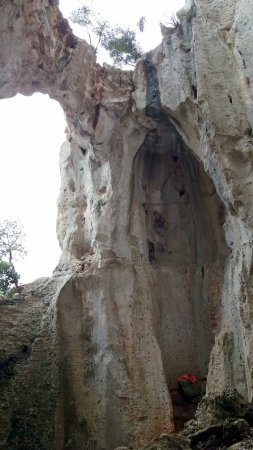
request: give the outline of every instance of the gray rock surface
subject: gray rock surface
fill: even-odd
[[[62,184],[58,208],[58,236],[63,255],[52,280],[30,288],[33,292],[16,305],[0,305],[0,356],[3,384],[0,412],[1,424],[0,449],[112,449],[122,445],[137,450],[159,435],[173,431],[173,409],[169,391],[176,388],[176,376],[190,371],[201,377],[208,376],[208,392],[218,396],[227,387],[236,389],[247,400],[252,400],[252,197],[252,86],[253,70],[251,45],[253,11],[248,0],[196,0],[192,15],[172,33],[163,31],[164,38],[160,46],[139,61],[134,73],[98,65],[88,44],[73,36],[54,0],[0,0],[0,98],[6,98],[21,93],[43,92],[58,100],[65,112],[68,129],[67,141],[61,149],[61,170]]]

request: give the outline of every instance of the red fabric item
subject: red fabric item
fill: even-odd
[[[176,379],[177,383],[180,383],[180,381],[185,380],[186,380],[191,383],[194,384],[198,382],[198,380],[196,376],[194,374],[190,373],[186,373],[181,375]]]

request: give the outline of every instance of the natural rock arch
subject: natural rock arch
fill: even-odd
[[[222,230],[223,208],[205,171],[209,173],[226,210],[225,236],[232,252],[228,260],[208,380],[208,391],[218,395],[227,387],[236,388],[247,400],[252,398],[251,355],[251,248],[252,224],[249,150],[252,146],[248,95],[251,65],[244,39],[230,40],[227,30],[233,35],[248,36],[243,14],[252,14],[244,0],[226,2],[226,27],[224,31],[224,17],[217,16],[216,6],[205,0],[196,0],[196,15],[173,33],[169,30],[161,45],[139,62],[134,74],[96,65],[89,46],[72,35],[55,2],[28,2],[2,2],[4,22],[0,24],[3,33],[0,95],[9,97],[17,92],[28,94],[36,91],[46,92],[59,101],[65,111],[68,125],[68,141],[62,149],[62,186],[60,199],[58,236],[62,246],[62,259],[54,278],[38,288],[39,297],[25,297],[21,307],[4,306],[1,345],[10,347],[16,358],[15,370],[2,403],[5,419],[1,439],[4,447],[9,449],[24,445],[33,448],[93,448],[110,450],[121,444],[136,450],[158,434],[173,431],[173,411],[167,386],[174,381],[163,340],[171,337],[164,322],[158,326],[160,312],[166,309],[164,294],[171,286],[165,273],[172,274],[167,236],[173,234],[169,226],[170,200],[176,199],[174,208],[180,213],[187,193],[193,209],[193,224],[188,227],[196,248],[185,231],[190,218],[188,206],[184,225],[179,226],[182,239],[179,248],[189,248],[184,262],[175,250],[175,262],[183,271],[184,265],[195,265],[196,270],[190,273],[191,307],[198,300],[212,296],[219,300],[223,266],[226,250]],[[191,347],[189,360],[204,375],[213,327],[207,326],[207,345],[204,338],[198,348],[202,358],[197,361]],[[7,334],[6,316],[14,312],[18,325],[15,329],[15,340]],[[32,349],[29,356],[21,360],[17,342],[28,340]],[[238,55],[231,52],[231,42],[235,42],[244,57],[243,65]],[[203,328],[194,327],[195,343],[203,333]],[[93,355],[93,364],[86,365],[84,353]],[[148,187],[152,186],[163,194],[157,199]],[[202,166],[191,156],[189,148],[202,160]],[[167,171],[171,176],[170,188],[165,184]],[[238,182],[237,172],[240,170],[246,176]],[[151,177],[149,167],[153,159],[155,170]],[[180,184],[174,173],[176,169],[184,183]],[[197,321],[207,314],[192,314]],[[187,296],[180,285],[185,304]],[[164,289],[153,288],[159,282]],[[226,93],[233,86],[233,96]],[[7,367],[10,362],[5,352]]]

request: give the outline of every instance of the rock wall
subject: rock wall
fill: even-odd
[[[5,98],[20,93],[44,92],[60,102],[65,112],[68,127],[67,140],[61,151],[61,169],[62,185],[59,199],[58,238],[62,248],[62,257],[52,279],[28,287],[15,304],[1,305],[0,351],[2,394],[0,417],[2,421],[0,449],[76,449],[110,450],[123,445],[137,450],[162,433],[173,431],[173,408],[170,393],[175,387],[177,375],[189,371],[208,378],[207,391],[216,395],[228,388],[235,388],[247,400],[252,400],[252,302],[251,298],[252,208],[251,152],[252,148],[252,55],[250,48],[253,12],[247,0],[196,0],[190,16],[176,29],[163,28],[163,42],[139,61],[134,73],[96,64],[94,55],[88,45],[74,36],[52,0],[11,1],[1,0],[0,5],[0,97]],[[13,332],[9,327],[13,316]]]

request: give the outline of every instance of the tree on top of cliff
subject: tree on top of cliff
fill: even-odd
[[[136,61],[143,55],[138,44],[136,38],[135,32],[128,29],[124,29],[120,27],[115,28],[110,28],[107,32],[103,34],[101,42],[102,46],[107,50],[115,65],[119,66],[126,65],[135,65]]]
[[[88,40],[95,53],[97,53],[99,47],[101,47],[108,51],[110,56],[112,59],[114,64],[120,67],[126,65],[134,66],[136,62],[143,54],[139,45],[136,40],[136,33],[128,28],[125,29],[118,26],[112,28],[108,23],[108,22],[95,15],[88,6],[84,6],[72,12],[70,18],[71,21],[85,27]],[[143,30],[145,18],[143,16],[138,24],[139,28]]]
[[[13,264],[13,260],[17,259],[17,257],[23,257],[27,254],[23,244],[25,235],[24,234],[23,226],[17,221],[3,220],[0,224],[0,259],[7,259],[9,264]]]

